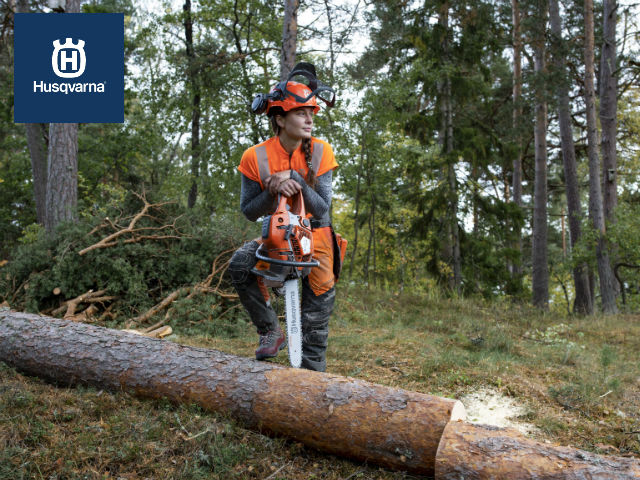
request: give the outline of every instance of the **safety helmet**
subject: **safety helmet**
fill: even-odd
[[[315,68],[312,64],[300,62],[293,69],[286,80],[275,85],[268,94],[260,93],[255,96],[250,106],[251,111],[255,114],[268,113],[271,108],[280,107],[286,112],[296,108],[305,107],[314,107],[314,114],[318,112],[319,108],[316,97],[323,101],[329,109],[335,105],[335,94],[334,90],[317,79]],[[299,78],[307,82],[306,84],[293,80]]]
[[[266,111],[268,116],[271,108],[278,107],[282,108],[286,112],[297,108],[306,107],[313,107],[313,113],[315,114],[320,110],[315,97],[309,87],[305,84],[293,81],[286,82],[283,94],[278,96],[281,99],[268,100]],[[275,93],[281,88],[281,84],[277,84],[271,89],[270,93]]]

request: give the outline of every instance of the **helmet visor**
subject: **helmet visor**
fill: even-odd
[[[285,87],[284,91],[286,95],[291,95],[298,103],[305,103],[314,96],[321,100],[330,108],[334,106],[335,100],[335,92],[332,88],[318,80],[313,72],[303,68],[293,70],[290,74],[285,84],[290,81],[294,81],[308,86],[311,92],[307,97],[300,97]]]

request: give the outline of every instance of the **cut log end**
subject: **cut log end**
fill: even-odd
[[[466,420],[466,410],[464,406],[461,401],[457,400],[453,405],[451,412],[451,421]]]
[[[640,462],[630,458],[601,456],[577,449],[546,444],[525,437],[514,429],[472,424],[460,421],[455,421],[448,424],[444,430],[436,455],[435,474],[436,479],[451,480],[468,479],[478,480],[503,478],[513,480],[522,480],[535,478],[553,480],[585,479],[598,480],[628,480],[640,478]]]

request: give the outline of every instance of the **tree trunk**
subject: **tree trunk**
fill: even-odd
[[[396,469],[432,475],[437,447],[447,421],[464,417],[464,406],[458,401],[376,385],[360,380],[306,370],[289,368],[206,349],[186,346],[110,329],[35,315],[5,311],[0,313],[0,360],[24,372],[65,384],[89,384],[112,390],[125,390],[140,396],[156,398],[165,397],[174,402],[194,402],[211,411],[229,412],[250,427],[289,437],[319,450]]]
[[[538,1],[540,18],[536,20],[534,68],[538,78],[536,92],[535,148],[534,210],[533,215],[532,254],[532,287],[533,305],[538,308],[548,309],[549,292],[548,287],[549,274],[548,269],[547,238],[547,156],[546,147],[547,111],[545,83],[541,77],[546,74],[545,53],[546,7],[543,1]]]
[[[610,314],[617,313],[615,281],[611,266],[605,237],[606,233],[600,179],[600,169],[597,145],[597,130],[595,96],[594,79],[594,33],[593,0],[585,0],[584,5],[585,29],[585,98],[587,122],[587,146],[589,162],[589,209],[594,228],[598,236],[596,248],[596,255],[603,313]]]
[[[191,170],[192,184],[188,196],[188,207],[192,208],[196,205],[198,190],[198,182],[200,174],[200,118],[201,114],[200,107],[201,96],[200,92],[197,61],[194,49],[193,40],[193,24],[191,6],[191,0],[186,0],[183,6],[187,62],[187,73],[192,95],[191,136]]]
[[[617,177],[616,173],[617,165],[616,144],[617,124],[616,120],[617,112],[617,67],[616,36],[617,4],[616,0],[604,0],[603,31],[603,44],[601,54],[600,79],[600,119],[602,136],[601,141],[603,172],[603,204],[605,220],[609,222],[614,222],[614,211],[617,204]]]
[[[460,421],[451,421],[445,429],[436,456],[435,476],[436,480],[475,480],[494,479],[527,480],[531,479],[558,480],[588,479],[593,480],[628,480],[640,478],[640,463],[634,459],[619,457],[606,457],[571,448],[549,445],[526,438],[514,429],[507,429],[483,425],[475,425]]]
[[[77,217],[77,201],[78,179],[77,153],[78,149],[78,123],[50,123],[49,130],[48,171],[47,176],[45,228],[49,233],[53,232],[57,225],[64,221],[75,221]]]
[[[553,64],[556,71],[561,77],[559,84],[555,87],[557,99],[562,155],[563,161],[570,233],[572,251],[581,238],[581,226],[582,214],[574,144],[571,121],[570,108],[564,53],[560,15],[559,11],[558,0],[549,0],[549,13],[552,36],[551,47],[553,51]],[[582,314],[593,314],[593,304],[589,287],[588,268],[586,264],[575,265],[573,275],[575,290],[574,312]]]
[[[297,33],[297,13],[299,5],[299,0],[285,0],[281,56],[280,69],[280,80],[285,81],[295,64],[296,51]]]
[[[52,233],[60,222],[67,221],[77,221],[78,162],[77,158],[78,146],[78,123],[50,123],[49,128],[49,136],[46,183],[44,224],[47,232]],[[66,0],[64,13],[81,13],[81,0]]]
[[[31,160],[33,181],[34,198],[36,209],[36,216],[37,222],[41,225],[45,226],[46,204],[47,168],[47,155],[48,145],[47,132],[48,126],[44,124],[28,123],[25,126],[26,137]],[[29,13],[29,0],[18,0],[16,7],[17,13]]]
[[[519,0],[512,0],[513,38],[512,36],[513,50],[513,125],[516,141],[516,154],[513,161],[513,176],[512,181],[513,197],[513,201],[518,207],[522,208],[523,204],[522,199],[522,159],[521,124],[522,111],[521,102],[522,78],[522,63],[521,59],[522,43],[520,21]],[[515,247],[520,256],[520,260],[514,263],[512,269],[512,277],[518,280],[518,284],[521,284],[522,268],[522,233],[519,224],[515,230]]]
[[[447,183],[447,210],[445,231],[446,235],[443,251],[444,262],[448,264],[451,270],[447,278],[448,287],[451,292],[460,293],[461,283],[461,262],[459,238],[457,181],[455,170],[455,160],[453,156],[453,115],[451,81],[449,74],[445,72],[438,87],[440,110],[440,128],[438,134],[438,143],[446,164],[443,181]],[[449,28],[449,2],[445,1],[440,7],[438,22],[443,31],[441,41],[442,57],[446,68],[449,63]]]
[[[354,226],[354,232],[353,245],[351,249],[351,255],[349,271],[349,280],[351,280],[353,275],[353,270],[358,244],[359,222],[360,194],[360,186],[362,175],[362,171],[366,145],[365,140],[365,130],[363,127],[362,131],[360,149],[360,154],[357,177],[355,197]]]
[[[35,201],[37,222],[41,225],[45,225],[46,211],[47,171],[47,153],[48,145],[46,133],[47,126],[45,124],[31,123],[26,123],[25,127],[27,142],[31,160],[33,181],[34,199]]]

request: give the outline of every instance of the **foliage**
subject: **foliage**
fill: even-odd
[[[188,211],[177,205],[166,205],[151,212],[152,216],[141,220],[135,228],[145,228],[175,224],[177,235],[173,238],[126,243],[123,237],[116,245],[91,251],[80,257],[78,252],[112,233],[108,225],[127,224],[141,208],[141,200],[130,194],[123,204],[114,205],[106,211],[106,217],[88,218],[77,223],[62,225],[53,236],[48,236],[41,230],[35,234],[31,230],[23,239],[24,243],[11,252],[11,260],[2,270],[0,281],[0,293],[13,307],[35,312],[57,307],[61,299],[72,299],[90,290],[107,290],[106,295],[118,297],[116,311],[128,319],[146,310],[180,287],[193,285],[204,280],[210,273],[213,260],[222,253],[237,247],[248,234],[246,222],[239,219],[219,217],[204,221],[200,213]],[[53,293],[57,287],[61,290],[60,297]]]

